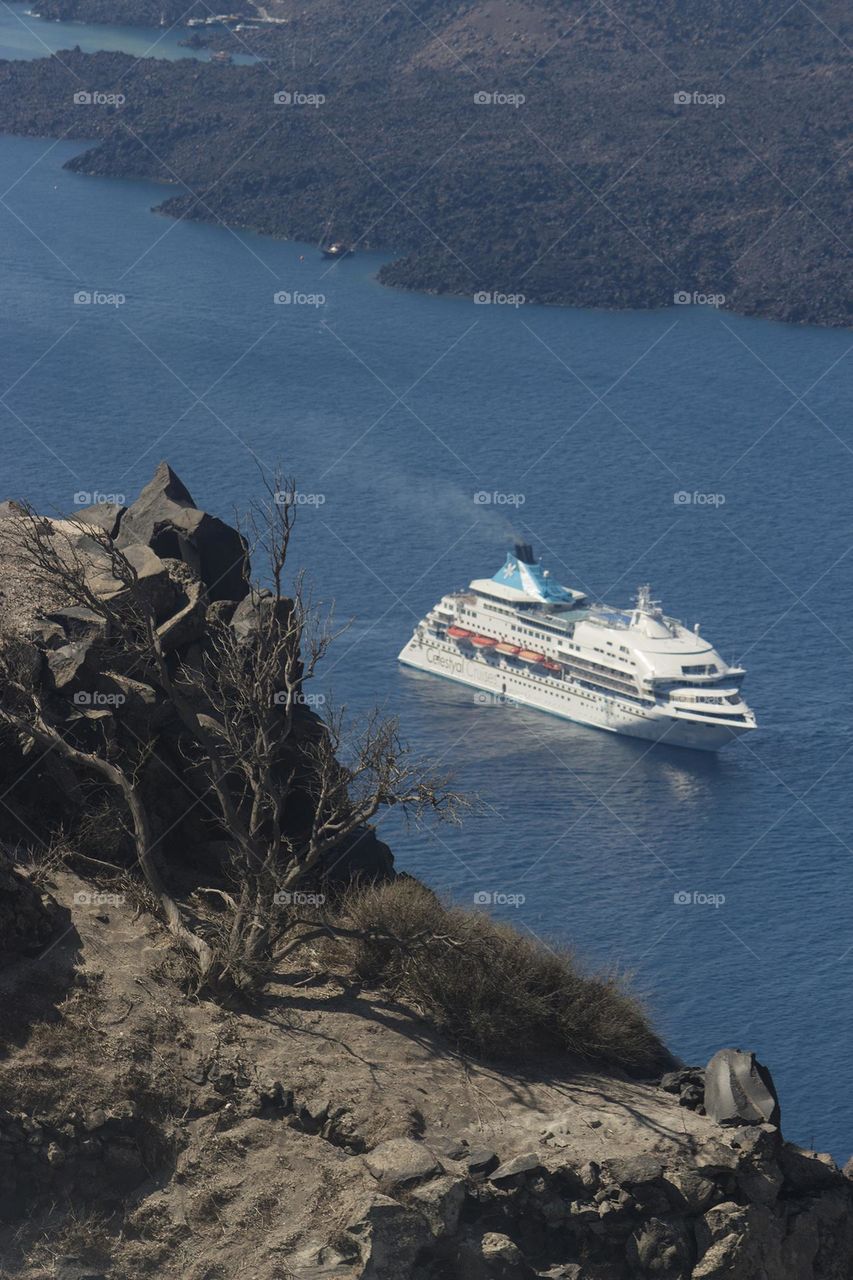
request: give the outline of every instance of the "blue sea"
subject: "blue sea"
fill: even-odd
[[[317,599],[350,625],[334,646],[314,689],[358,717],[376,703],[397,716],[413,750],[436,757],[475,802],[463,825],[419,832],[387,820],[379,826],[403,867],[464,904],[490,893],[493,910],[547,943],[571,944],[588,964],[628,972],[674,1051],[697,1064],[726,1044],[752,1049],[773,1069],[787,1137],[846,1158],[853,1150],[853,1096],[847,1088],[853,1009],[849,995],[853,954],[853,631],[853,452],[850,333],[762,322],[690,303],[655,312],[607,313],[412,295],[378,285],[379,256],[364,254],[331,265],[312,247],[158,216],[151,210],[168,192],[149,184],[86,178],[62,170],[81,142],[1,138],[3,498],[26,495],[44,509],[66,510],[91,495],[134,495],[166,457],[202,505],[225,516],[263,496],[277,466],[296,476],[301,499],[294,553],[314,582]],[[716,756],[651,746],[512,707],[479,704],[473,691],[399,668],[396,656],[418,618],[446,591],[499,568],[513,532],[523,534],[558,579],[618,605],[648,580],[668,611],[704,631],[728,658],[743,661],[760,731]]]
[[[57,21],[42,19],[38,14],[36,0],[29,4],[3,1],[0,10],[0,58],[11,60],[38,58],[77,47],[88,54],[102,50],[127,52],[138,58],[153,58],[173,60],[187,58],[208,61],[210,50],[181,47],[181,42],[191,33],[179,26],[151,28],[105,24],[91,25],[74,21]],[[234,63],[252,63],[255,57],[247,51],[234,53]]]

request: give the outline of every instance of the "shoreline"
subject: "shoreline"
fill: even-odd
[[[390,256],[377,275],[380,284],[432,296],[521,295],[531,304],[607,312],[669,309],[683,295],[695,306],[719,297],[721,312],[790,324],[847,329],[853,323],[826,247],[842,196],[832,188],[831,163],[812,217],[769,181],[747,207],[732,207],[731,185],[755,180],[748,152],[731,155],[730,130],[697,113],[688,122],[653,97],[639,137],[613,143],[614,122],[603,121],[600,145],[581,132],[573,143],[580,156],[566,167],[558,150],[564,109],[554,86],[528,107],[523,121],[484,111],[465,93],[455,73],[408,71],[397,81],[390,109],[381,106],[357,65],[336,77],[302,71],[302,94],[322,98],[321,108],[276,105],[273,87],[293,81],[273,50],[265,63],[223,66],[185,57],[176,61],[109,52],[62,51],[60,57],[0,61],[0,131],[14,136],[73,137],[77,131],[97,140],[67,166],[86,175],[161,180],[175,189],[156,212],[311,244],[328,235]],[[122,91],[122,107],[86,107],[84,123],[73,95],[87,85],[90,92]],[[737,165],[725,188],[711,180],[708,169]],[[682,141],[670,156],[653,143],[671,136]],[[545,146],[533,154],[521,144],[532,132]],[[637,164],[637,149],[655,154],[654,168]],[[609,180],[618,193],[602,201],[595,192]],[[595,75],[581,90],[607,90]],[[811,159],[800,180],[811,177]]]

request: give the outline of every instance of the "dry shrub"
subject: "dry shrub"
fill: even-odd
[[[446,906],[430,890],[407,876],[349,893],[341,907],[341,923],[363,935],[332,943],[336,954],[359,980],[384,987],[464,1048],[486,1056],[518,1059],[537,1053],[561,1051],[598,1066],[619,1067],[636,1073],[653,1072],[670,1064],[670,1056],[650,1025],[642,1005],[619,977],[585,973],[569,949],[553,949],[484,913]]]

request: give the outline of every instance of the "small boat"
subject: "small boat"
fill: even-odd
[[[562,669],[559,663],[546,659],[541,662],[540,665],[549,670],[554,672],[558,672]]]
[[[521,649],[518,655],[521,660],[533,663],[541,663],[545,660],[543,654],[531,650]]]
[[[457,626],[450,626],[447,630],[447,634],[454,639],[462,640],[463,639],[467,640],[471,638],[473,633]]]
[[[321,248],[322,257],[333,259],[341,259],[352,255],[353,251],[352,247],[344,243],[338,241]]]
[[[519,647],[505,642],[500,642],[495,645],[495,651],[507,656],[517,656],[520,652]]]
[[[216,63],[224,65],[230,65],[233,61],[232,56],[229,52],[222,50],[213,52],[210,55],[210,61]]]
[[[471,642],[475,647],[482,648],[491,648],[497,646],[497,641],[492,638],[479,635],[474,635]]]

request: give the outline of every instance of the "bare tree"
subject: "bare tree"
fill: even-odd
[[[53,596],[86,608],[102,620],[105,650],[123,672],[151,686],[179,724],[181,751],[194,777],[201,775],[229,851],[225,887],[199,886],[199,893],[218,902],[220,926],[213,936],[200,917],[190,926],[188,906],[180,907],[160,872],[151,848],[155,842],[142,785],[145,758],[154,745],[137,737],[119,714],[66,717],[67,706],[26,677],[26,662],[13,639],[3,645],[0,720],[46,750],[56,750],[75,769],[94,774],[116,789],[127,808],[138,867],[160,904],[167,927],[194,953],[202,980],[252,981],[293,919],[279,904],[329,865],[336,852],[384,808],[397,805],[414,818],[455,816],[460,800],[429,764],[412,756],[401,743],[396,722],[375,713],[350,730],[342,712],[308,713],[303,704],[305,683],[313,678],[335,636],[329,619],[314,607],[301,573],[295,576],[289,597],[283,594],[289,545],[296,509],[294,483],[277,481],[250,511],[246,527],[250,554],[263,561],[270,587],[251,585],[249,602],[234,622],[211,611],[201,647],[183,655],[166,645],[167,624],[159,624],[152,594],[126,553],[101,529],[78,521],[52,522],[26,508],[21,551],[32,576]]]

